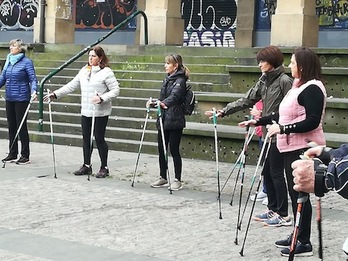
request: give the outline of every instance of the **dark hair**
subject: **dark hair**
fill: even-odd
[[[257,54],[256,58],[258,63],[261,61],[263,61],[267,62],[273,66],[275,68],[279,67],[280,66],[284,63],[284,57],[282,53],[278,47],[274,46],[267,46],[259,51]]]
[[[178,69],[183,69],[185,73],[185,75],[188,79],[190,73],[189,69],[185,66],[183,64],[182,56],[178,54],[171,53],[165,57],[165,62],[167,62],[173,64],[178,64]]]
[[[310,80],[316,79],[317,80],[321,80],[321,66],[319,58],[315,52],[310,49],[306,47],[299,47],[295,49],[293,53],[296,61],[298,73],[299,75],[299,82],[298,84],[299,86],[309,81]]]
[[[90,51],[94,51],[96,55],[100,58],[100,62],[99,64],[100,68],[109,67],[109,61],[105,54],[105,53],[102,47],[98,45],[96,45],[96,46],[89,49],[88,54]]]

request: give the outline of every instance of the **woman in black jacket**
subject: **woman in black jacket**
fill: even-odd
[[[189,69],[183,65],[182,58],[179,54],[170,54],[165,59],[165,63],[164,67],[167,74],[166,78],[164,79],[160,93],[160,97],[157,103],[151,103],[152,107],[160,103],[161,111],[161,117],[157,118],[158,140],[159,163],[160,169],[160,178],[150,185],[155,188],[162,187],[167,187],[169,186],[167,174],[168,166],[162,140],[160,121],[162,118],[166,151],[169,145],[171,155],[173,158],[175,174],[175,180],[170,185],[170,190],[178,190],[182,188],[181,176],[182,168],[182,161],[179,149],[183,130],[186,124],[183,105],[186,94],[186,83],[189,77]]]

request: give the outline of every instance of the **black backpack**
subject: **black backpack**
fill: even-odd
[[[186,94],[185,99],[183,104],[183,108],[185,115],[191,115],[193,113],[195,106],[196,102],[195,97],[195,95],[191,88],[191,85],[186,85]]]

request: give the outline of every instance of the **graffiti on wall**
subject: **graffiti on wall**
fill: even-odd
[[[75,23],[75,27],[79,29],[112,29],[136,11],[136,0],[108,0],[102,1],[80,0],[76,0]],[[135,30],[136,26],[135,19],[126,25],[124,29]]]
[[[32,30],[34,23],[34,18],[37,16],[39,4],[39,0],[0,0],[0,26],[1,30]]]
[[[319,19],[319,23],[320,29],[348,29],[348,0],[316,0],[316,13]],[[256,29],[259,30],[265,29],[270,31],[271,25],[270,26],[271,19],[271,15],[274,14],[276,8],[277,0],[259,0],[257,4],[257,12]]]
[[[236,22],[237,6],[235,0],[181,0],[181,13],[185,22],[184,39],[183,46],[224,46],[235,47],[235,34]]]
[[[341,28],[347,29],[348,27],[348,1],[346,0],[316,0],[316,11],[319,18],[319,23],[322,29],[323,28],[332,28],[343,29]]]

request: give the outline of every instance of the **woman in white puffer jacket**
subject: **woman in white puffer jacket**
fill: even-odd
[[[109,115],[111,114],[112,106],[111,99],[119,95],[119,84],[113,72],[108,65],[108,60],[103,49],[99,46],[95,46],[88,51],[89,57],[88,64],[81,69],[74,79],[59,89],[46,96],[44,100],[53,99],[58,99],[74,91],[79,88],[81,89],[81,120],[83,139],[83,154],[84,162],[80,169],[74,172],[75,175],[88,175],[92,174],[91,157],[92,152],[91,143],[91,131],[94,107],[95,118],[94,135],[101,162],[101,166],[99,171],[96,175],[97,178],[104,178],[109,176],[109,170],[107,165],[108,153],[108,146],[105,140],[105,133]]]

